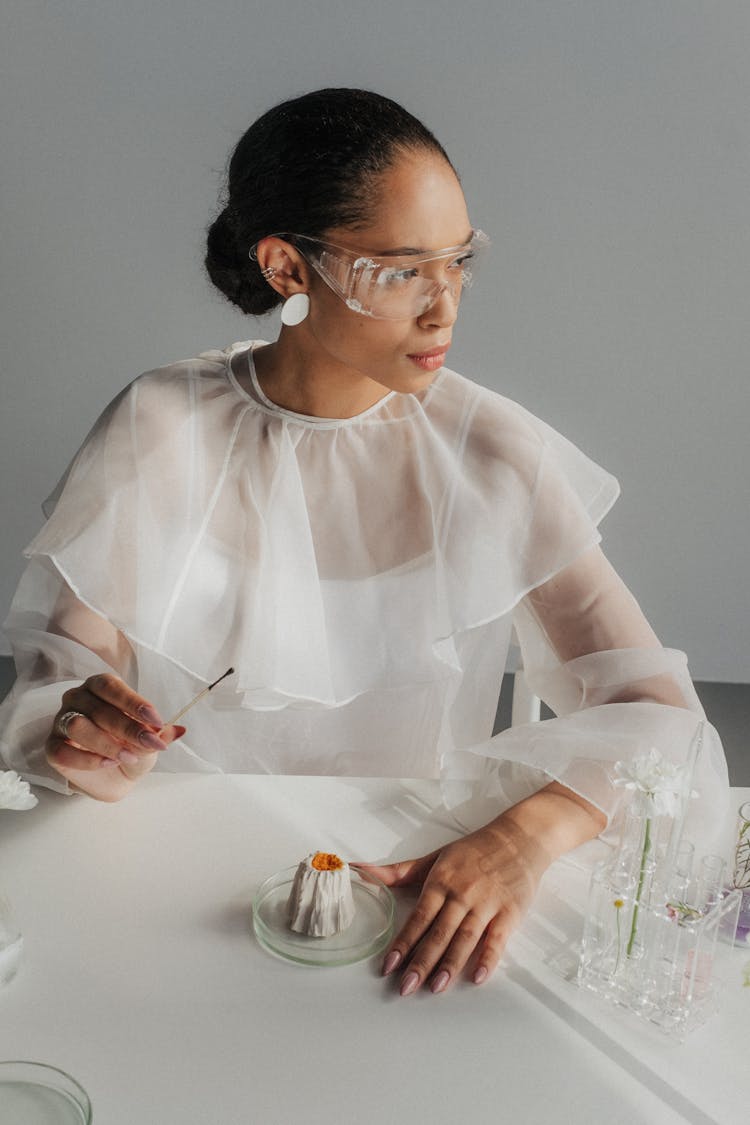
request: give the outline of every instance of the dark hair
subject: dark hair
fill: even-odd
[[[377,180],[393,163],[399,151],[422,148],[439,154],[451,164],[441,145],[425,125],[392,100],[368,91],[340,87],[312,92],[272,108],[251,125],[238,144],[229,162],[226,206],[209,228],[205,264],[210,278],[220,291],[247,314],[261,315],[280,303],[281,297],[262,279],[257,262],[249,258],[249,250],[262,238],[283,230],[322,238],[331,227],[365,225],[377,188]]]

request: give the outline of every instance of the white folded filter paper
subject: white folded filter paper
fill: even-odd
[[[291,930],[314,937],[327,937],[342,932],[352,923],[355,913],[349,865],[339,860],[340,866],[331,866],[338,857],[318,852],[309,855],[298,865],[289,899],[289,922]]]

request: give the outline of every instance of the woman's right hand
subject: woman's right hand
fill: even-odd
[[[73,787],[101,800],[114,801],[124,796],[141,776],[153,769],[159,752],[185,733],[186,728],[179,726],[163,727],[163,721],[151,703],[135,692],[115,674],[104,673],[90,677],[79,686],[66,691],[46,742],[47,760]],[[71,712],[76,713],[65,722],[65,732],[59,725]]]

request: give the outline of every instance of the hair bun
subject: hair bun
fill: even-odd
[[[212,281],[227,298],[244,312],[250,315],[262,315],[279,303],[280,298],[262,277],[257,263],[249,257],[249,251],[241,244],[245,241],[239,238],[234,211],[230,203],[218,216],[210,226],[207,237],[206,269]]]

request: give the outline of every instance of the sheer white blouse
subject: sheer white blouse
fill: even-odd
[[[618,496],[618,483],[561,435],[514,403],[445,368],[419,394],[390,393],[359,416],[329,420],[298,415],[267,399],[255,375],[250,342],[140,375],[102,413],[46,507],[47,522],[26,550],[29,561],[6,624],[19,676],[0,712],[4,761],[29,779],[65,791],[67,785],[44,761],[43,744],[64,690],[96,672],[113,669],[167,716],[232,664],[237,671],[186,717],[188,733],[159,757],[159,769],[443,778],[449,799],[496,811],[555,777],[612,815],[623,790],[612,787],[613,765],[655,746],[672,762],[686,761],[703,716],[681,653],[662,648],[630,594],[599,550],[597,524]],[[559,717],[490,736],[513,625],[531,686]],[[726,769],[717,732],[704,724],[690,813],[694,831],[709,836],[727,797]]]

